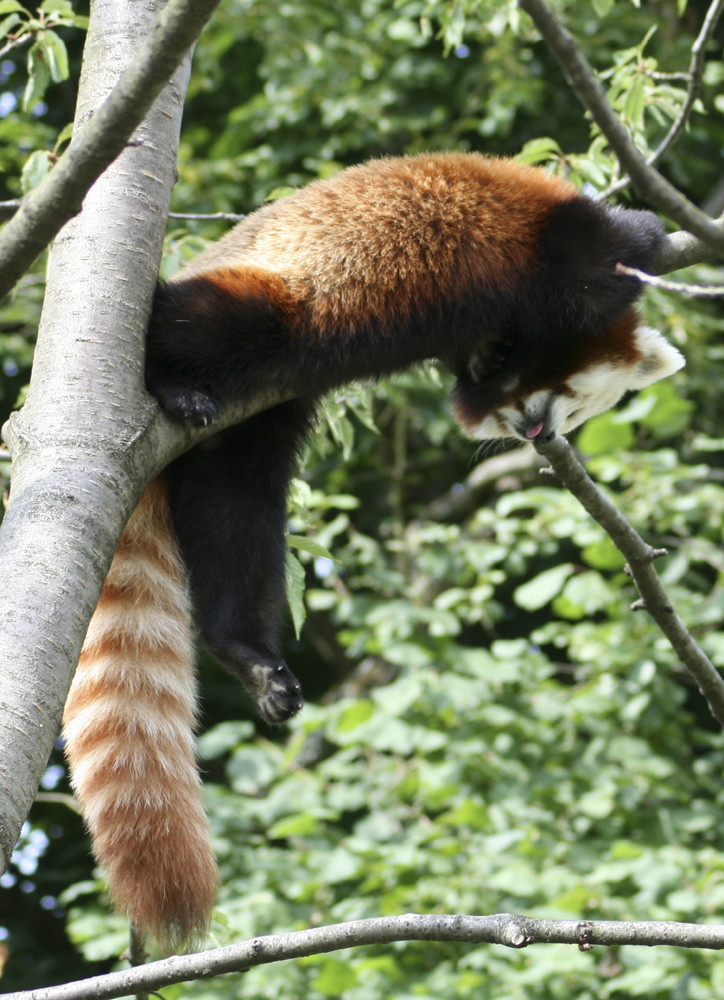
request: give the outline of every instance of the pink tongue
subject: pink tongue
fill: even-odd
[[[540,433],[543,427],[543,422],[539,422],[539,423],[530,427],[526,428],[525,433],[526,437],[530,439],[536,438]]]

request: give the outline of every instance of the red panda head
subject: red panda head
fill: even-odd
[[[683,356],[657,331],[642,324],[635,310],[630,309],[599,337],[587,342],[585,351],[569,365],[555,364],[562,359],[548,359],[549,363],[531,367],[521,358],[518,374],[515,365],[506,365],[501,373],[491,378],[477,376],[475,360],[471,362],[466,373],[458,377],[453,396],[454,415],[464,432],[473,439],[517,438],[521,440],[548,439],[557,433],[567,433],[588,419],[613,407],[627,391],[640,389],[679,370],[685,363]]]

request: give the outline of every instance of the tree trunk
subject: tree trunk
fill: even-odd
[[[143,388],[143,338],[156,278],[175,167],[175,157],[190,60],[187,56],[125,149],[87,195],[82,212],[62,229],[52,250],[47,289],[30,391],[25,409],[11,418],[4,433],[14,455],[11,497],[0,535],[0,602],[4,620],[0,693],[0,857],[6,867],[59,729],[63,706],[87,626],[122,529],[145,484],[168,459],[163,436],[169,429]],[[90,115],[104,100],[150,30],[162,0],[94,0],[78,98],[76,129],[83,129]]]

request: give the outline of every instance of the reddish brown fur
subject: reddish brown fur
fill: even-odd
[[[153,935],[165,950],[190,943],[204,934],[213,903],[217,874],[201,797],[193,741],[195,718],[194,665],[184,576],[170,522],[163,480],[156,480],[145,492],[122,537],[91,624],[64,713],[66,748],[74,783],[92,834],[95,857],[106,871],[110,894],[117,909],[127,913],[133,925]]]
[[[203,275],[220,287],[228,287],[228,274],[235,270],[238,287],[251,288],[264,276],[280,281],[270,298],[286,311],[291,300],[306,303],[309,310],[301,333],[346,331],[350,316],[376,317],[382,324],[440,299],[463,298],[472,288],[511,292],[532,264],[539,226],[552,207],[576,196],[576,189],[566,181],[510,161],[469,154],[449,153],[418,157],[409,160],[383,159],[348,169],[329,182],[315,182],[291,196],[262,209],[194,260],[178,277],[183,281]]]

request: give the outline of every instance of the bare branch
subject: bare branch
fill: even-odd
[[[618,263],[615,269],[617,273],[627,274],[638,278],[642,283],[668,291],[691,297],[716,298],[724,297],[724,286],[715,286],[692,284],[667,280],[646,273],[640,270]]]
[[[518,0],[519,6],[530,16],[569,77],[573,89],[606,137],[638,191],[650,204],[720,252],[724,252],[724,224],[714,222],[649,165],[614,112],[596,75],[571,35],[561,24],[543,0]]]
[[[711,245],[699,239],[688,232],[682,230],[668,235],[665,240],[656,257],[653,268],[654,273],[661,274],[704,262],[715,261],[719,255],[712,249]],[[720,219],[719,224],[724,228],[724,219]]]
[[[4,296],[68,220],[77,213],[90,186],[123,149],[129,138],[198,36],[220,0],[170,0],[159,15],[155,25],[138,57],[122,75],[113,91],[88,122],[77,124],[73,139],[56,165],[39,186],[23,198],[19,209],[0,234],[0,297]]]
[[[448,915],[425,915],[410,913],[398,916],[366,919],[282,934],[265,936],[202,953],[174,957],[142,966],[59,986],[0,995],[0,1000],[107,1000],[140,992],[149,992],[176,983],[247,971],[251,967],[354,947],[384,944],[401,941],[420,941],[488,943],[519,949],[535,944],[571,944],[587,952],[597,945],[676,946],[717,950],[724,948],[724,925],[700,925],[676,922],[547,920],[508,914],[484,916]]]
[[[232,223],[237,223],[246,218],[246,214],[239,214],[220,211],[213,213],[197,213],[175,212],[169,212],[169,218],[197,221],[228,221]],[[3,204],[0,203],[0,210]]]
[[[6,45],[0,48],[0,58],[4,56],[9,52],[16,48],[28,43],[32,39],[33,35],[29,32],[25,32],[15,37],[10,36],[10,39]]]
[[[637,606],[645,607],[668,640],[684,666],[694,678],[714,717],[724,727],[724,682],[714,666],[692,637],[673,607],[653,566],[653,560],[663,553],[648,546],[626,519],[596,487],[564,438],[557,436],[549,442],[536,444],[536,450],[550,462],[554,471],[566,488],[573,493],[587,511],[604,529],[627,560],[630,573],[639,592],[643,603]]]

